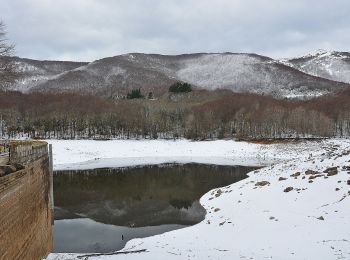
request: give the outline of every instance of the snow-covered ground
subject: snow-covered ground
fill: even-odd
[[[205,194],[200,201],[207,211],[205,220],[194,226],[147,238],[130,240],[122,251],[112,255],[92,256],[88,257],[75,254],[50,254],[48,260],[72,259],[243,259],[350,259],[350,140],[330,140],[319,142],[308,142],[283,144],[261,145],[230,141],[192,142],[183,140],[174,142],[170,141],[108,141],[104,142],[86,141],[53,141],[56,169],[103,166],[104,160],[95,158],[117,158],[108,160],[108,166],[115,165],[133,165],[145,163],[159,163],[154,159],[160,156],[169,161],[181,161],[187,156],[206,163],[215,163],[216,157],[229,164],[230,160],[234,164],[262,163],[269,166],[250,173],[249,178],[226,187],[216,189]],[[212,160],[208,161],[209,156],[213,156]],[[120,252],[131,252],[125,255]]]
[[[48,140],[48,143],[53,144],[54,170],[77,169],[87,169],[107,167],[118,167],[175,162],[181,163],[194,162],[211,164],[256,166],[267,165],[278,162],[297,157],[320,153],[319,149],[325,142],[307,142],[280,144],[264,145],[229,140],[207,141],[196,142],[187,140],[168,141],[164,140],[116,140],[104,141],[82,140]]]

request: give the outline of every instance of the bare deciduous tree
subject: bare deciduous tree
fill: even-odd
[[[11,82],[16,78],[16,74],[15,67],[9,56],[13,55],[14,51],[14,44],[10,43],[6,37],[6,27],[4,23],[0,20],[0,89],[4,89]]]

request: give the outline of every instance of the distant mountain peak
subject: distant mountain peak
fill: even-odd
[[[350,53],[348,52],[347,52],[319,50],[314,53],[309,54],[305,56],[300,57],[287,60],[282,60],[280,61],[291,66],[308,74],[333,80],[348,83],[350,83]]]

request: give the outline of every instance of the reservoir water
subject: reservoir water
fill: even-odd
[[[234,166],[224,166],[197,164],[163,164],[158,165],[124,168],[115,168],[73,171],[58,171],[54,173],[55,222],[53,227],[54,247],[54,252],[73,252],[77,253],[102,252],[109,252],[122,249],[128,240],[135,238],[142,238],[193,225],[203,220],[205,216],[205,211],[198,200],[207,192],[215,188],[229,185],[247,177],[247,173],[256,169],[252,167]]]

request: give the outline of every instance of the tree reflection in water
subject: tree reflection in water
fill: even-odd
[[[55,172],[54,179],[55,221],[54,235],[55,251],[76,252],[104,252],[116,250],[122,248],[126,241],[135,237],[144,237],[195,224],[204,219],[205,211],[199,202],[200,197],[213,188],[225,186],[243,179],[247,177],[246,173],[256,169],[252,167],[207,165],[190,163],[192,164],[165,164],[139,167]],[[86,233],[89,241],[85,244],[73,246],[69,241],[69,236],[73,241],[73,233],[75,228],[80,233]],[[105,235],[99,236],[97,230],[103,230]],[[110,241],[114,234],[117,239],[112,240],[114,244]],[[125,239],[121,239],[122,234]]]

